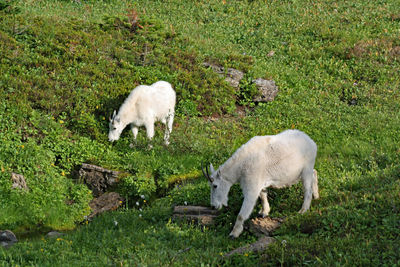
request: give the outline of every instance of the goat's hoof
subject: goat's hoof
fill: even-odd
[[[302,209],[298,211],[299,214],[303,214],[308,210],[304,209]]]
[[[260,217],[264,218],[268,217],[269,213],[270,212],[264,212],[260,211],[258,214],[258,217]]]
[[[237,234],[232,231],[229,235],[229,238],[232,239],[236,239],[241,233],[241,232]]]
[[[130,148],[134,148],[136,146],[132,143],[130,143],[129,146]]]
[[[229,238],[232,240],[236,239],[236,238],[233,234],[229,234]]]

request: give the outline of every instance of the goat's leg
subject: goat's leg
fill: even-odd
[[[169,145],[169,141],[170,133],[172,132],[172,128],[173,124],[174,114],[172,113],[170,113],[167,117],[165,125],[166,125],[165,133],[164,138],[165,144],[168,145]]]
[[[299,212],[300,213],[304,213],[310,208],[312,197],[312,190],[314,178],[313,171],[313,169],[304,169],[301,175],[303,177],[302,178],[304,194],[304,198],[302,207]]]
[[[137,127],[132,124],[131,125],[131,130],[133,135],[134,143],[131,143],[130,146],[132,149],[136,143],[136,140],[138,132],[138,127]]]
[[[151,149],[153,147],[151,143],[152,139],[154,136],[154,123],[149,123],[145,125],[146,129],[147,136],[150,142],[149,147]]]
[[[262,208],[259,213],[263,218],[267,216],[269,216],[268,215],[270,211],[270,206],[268,202],[267,192],[267,188],[264,188],[260,193],[259,197],[260,197]]]
[[[136,141],[138,133],[139,128],[137,126],[131,125],[131,130],[133,135],[134,141]]]
[[[318,177],[317,172],[314,168],[313,172],[313,176],[314,180],[313,178],[312,190],[314,199],[318,199],[319,198],[318,185]]]
[[[249,217],[251,213],[252,212],[256,202],[259,195],[259,193],[255,193],[257,194],[245,194],[245,197],[241,208],[232,231],[230,234],[231,237],[235,238],[239,236],[242,233],[243,229],[243,224]]]

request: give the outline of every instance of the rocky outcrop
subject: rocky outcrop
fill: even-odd
[[[257,103],[262,102],[268,102],[273,101],[276,96],[278,92],[278,88],[273,80],[269,80],[258,78],[252,81],[258,89],[259,93],[252,101]],[[235,88],[239,88],[240,82],[244,78],[244,73],[241,71],[236,69],[230,68],[225,69],[224,67],[215,64],[204,62],[203,67],[210,68],[216,73],[225,79],[231,86]],[[270,56],[273,56],[273,52]]]
[[[101,195],[106,192],[108,188],[114,185],[118,180],[118,176],[119,172],[106,169],[95,165],[87,164],[83,163],[79,171],[79,179],[85,183],[92,190],[93,196],[97,197]]]

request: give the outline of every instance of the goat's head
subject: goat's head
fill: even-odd
[[[227,206],[228,199],[228,195],[231,185],[231,184],[222,177],[220,169],[216,170],[215,171],[212,164],[210,164],[209,169],[206,167],[205,171],[202,165],[202,170],[205,177],[208,179],[211,191],[211,206],[217,209],[221,209],[222,207],[223,206]]]
[[[119,139],[120,135],[125,127],[125,126],[121,121],[120,117],[117,115],[115,109],[111,118],[110,116],[108,140],[112,142],[115,141]]]

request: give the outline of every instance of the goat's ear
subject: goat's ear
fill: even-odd
[[[213,166],[211,162],[210,165],[210,169],[211,173],[214,173],[215,171]]]

